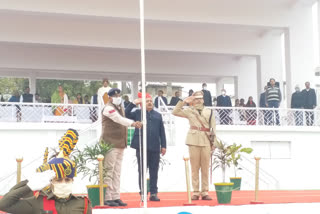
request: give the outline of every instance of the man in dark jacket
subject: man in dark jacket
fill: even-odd
[[[201,91],[203,92],[204,106],[212,106],[212,98],[211,94],[209,90],[207,90],[207,85],[208,84],[204,83],[202,85],[203,90]]]
[[[266,106],[269,108],[274,108],[278,109],[282,100],[282,97],[279,85],[277,84],[274,78],[270,78],[268,90],[267,88],[266,93]],[[272,125],[272,124],[276,123],[276,125],[280,125],[280,119],[278,110],[272,110],[268,111],[268,125]],[[274,121],[274,116],[275,118],[276,121]]]
[[[159,108],[158,103],[159,105],[159,98],[161,98],[166,106],[167,104],[168,106],[167,99],[167,98],[163,96],[163,92],[164,91],[160,90],[158,92],[158,97],[155,98],[154,105],[156,108]]]
[[[158,179],[158,173],[160,158],[160,153],[165,156],[166,150],[166,138],[164,126],[161,114],[153,110],[153,105],[151,96],[147,94],[146,102],[147,118],[147,165],[149,169],[150,181],[150,201],[160,201],[157,195],[158,191],[157,183]],[[135,132],[131,144],[132,148],[136,149],[136,154],[138,166],[139,176],[139,180],[140,194],[143,195],[143,184],[142,180],[143,178],[142,174],[144,170],[142,170],[143,163],[142,159],[143,155],[142,140],[142,133],[139,129],[135,129]],[[137,105],[141,104],[142,100],[140,98],[129,104],[125,111],[127,117],[135,121],[141,121],[141,110],[137,109],[132,112],[132,109]]]
[[[217,106],[220,107],[232,107],[232,105],[230,97],[226,95],[226,90],[224,89],[221,90],[221,95],[217,97]],[[219,112],[220,120],[220,124],[223,125],[227,125],[231,124],[232,121],[230,117],[231,110],[229,109],[220,109]]]
[[[312,126],[314,121],[314,113],[312,109],[314,109],[317,105],[316,94],[314,89],[310,88],[310,82],[306,82],[305,84],[306,88],[301,92],[304,99],[303,102],[303,108],[308,110],[309,108],[309,111],[306,111],[306,123],[308,126]]]
[[[172,97],[172,98],[169,105],[171,106],[175,106],[181,99],[180,98],[179,99],[180,95],[179,91],[176,91],[175,93],[175,97]]]
[[[35,101],[34,98],[33,94],[30,94],[30,88],[28,87],[26,87],[24,91],[25,93],[21,95],[20,100],[21,102],[25,102],[32,103]]]
[[[294,109],[299,109],[299,111],[294,111],[295,123],[298,127],[299,126],[303,125],[303,114],[301,110],[303,107],[303,99],[304,99],[299,87],[300,86],[296,86],[295,88],[295,92],[292,94],[291,103],[291,108]]]

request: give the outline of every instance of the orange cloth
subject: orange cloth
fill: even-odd
[[[105,104],[107,104],[109,100],[108,92],[107,94],[106,92],[103,96],[104,105]]]

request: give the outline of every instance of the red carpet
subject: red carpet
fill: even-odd
[[[292,191],[259,191],[259,200],[267,204],[293,203],[309,203],[320,202],[320,190],[314,190]],[[159,207],[182,206],[187,202],[187,194],[182,192],[173,192],[171,193],[167,192],[165,193],[159,193],[158,195],[161,200],[160,202],[152,202],[148,201],[148,207]],[[250,204],[251,201],[254,200],[254,191],[233,191],[232,196],[231,205],[245,205]],[[140,208],[140,197],[138,193],[121,193],[121,198],[124,202],[128,203],[128,207],[121,207],[124,208]],[[215,192],[210,192],[209,195],[214,199],[211,201],[201,201],[203,200],[196,201],[192,201],[198,206],[216,206],[218,205],[216,197]]]
[[[259,191],[259,200],[267,204],[290,203],[303,203],[320,202],[320,190],[310,190],[306,191]],[[183,204],[188,202],[186,193],[178,192],[172,193],[159,193],[158,196],[161,200],[160,202],[148,202],[148,207],[162,207],[179,206],[183,206]],[[233,191],[232,196],[231,205],[245,205],[250,204],[251,201],[254,200],[254,191]],[[127,203],[128,203],[128,208],[135,208],[140,207],[140,199],[139,194],[135,193],[126,193],[121,195],[121,199]],[[193,201],[196,205],[201,206],[216,206],[218,205],[216,197],[215,192],[210,192],[209,195],[214,199],[211,201],[203,201],[201,200],[197,201]]]

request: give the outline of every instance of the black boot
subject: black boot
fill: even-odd
[[[160,200],[157,195],[158,194],[151,194],[149,200],[152,201],[160,201]]]
[[[118,203],[117,203],[112,200],[106,200],[108,201],[104,201],[104,205],[110,206],[113,207],[119,206]]]
[[[117,206],[127,206],[127,203],[124,203],[121,199],[117,199],[113,201],[119,205]]]

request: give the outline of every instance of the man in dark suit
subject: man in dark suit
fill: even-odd
[[[163,92],[164,91],[160,90],[158,92],[158,97],[155,98],[154,105],[156,108],[159,108],[158,103],[159,105],[159,97],[162,99],[165,105],[168,105],[167,100],[167,98],[163,96]]]
[[[306,82],[305,84],[306,88],[301,92],[303,97],[303,108],[308,110],[313,109],[317,106],[316,94],[314,89],[310,88],[310,82]],[[312,111],[306,111],[306,122],[307,126],[312,126],[314,121],[314,112]]]
[[[181,99],[179,98],[180,94],[179,91],[176,91],[175,93],[175,97],[172,97],[169,105],[171,106],[175,106]]]
[[[304,99],[299,87],[300,86],[296,86],[295,88],[295,92],[292,94],[291,103],[291,108],[294,109],[299,109],[299,111],[294,111],[295,120],[295,124],[298,126],[304,125],[303,124],[303,114],[301,110],[303,107],[303,99]]]
[[[202,85],[203,90],[201,91],[203,92],[204,106],[212,106],[212,98],[211,94],[209,90],[207,90],[207,85],[208,84],[204,83]]]
[[[260,108],[264,108],[268,107],[266,105],[266,91],[268,87],[266,85],[264,88],[264,92],[260,94],[260,98],[259,105]],[[268,118],[267,117],[267,112],[266,110],[262,110],[262,112],[264,117],[262,118],[264,119],[263,124],[265,124],[266,126]]]
[[[220,107],[232,107],[232,105],[230,97],[226,95],[226,90],[224,89],[222,89],[221,93],[222,93],[221,95],[217,97],[217,106]],[[227,125],[231,124],[232,121],[229,115],[230,115],[231,111],[230,109],[220,109],[219,112],[220,120],[220,124],[223,125]]]
[[[146,102],[147,132],[147,167],[149,168],[150,182],[150,201],[160,201],[157,195],[158,191],[157,183],[158,179],[158,173],[160,158],[160,152],[162,156],[166,154],[166,138],[164,126],[161,114],[153,110],[153,105],[151,96],[147,94]],[[143,150],[142,145],[142,130],[136,129],[131,143],[132,148],[136,149],[136,154],[138,166],[139,176],[139,180],[140,194],[143,195],[143,181],[142,183],[143,175],[142,177],[143,170],[141,171],[143,164],[142,154]],[[141,121],[141,110],[137,109],[132,112],[132,109],[137,105],[141,104],[142,100],[140,98],[129,104],[125,111],[126,117],[135,121]]]

